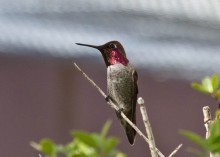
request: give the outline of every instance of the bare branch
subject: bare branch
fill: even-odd
[[[92,79],[88,77],[84,71],[75,63],[73,63],[75,67],[79,70],[88,81],[94,86],[105,99],[108,104],[117,111],[119,111],[119,108],[110,100],[112,99],[107,99],[107,95],[103,92],[99,86],[95,84],[95,83]],[[149,141],[147,137],[142,133],[138,127],[129,120],[123,112],[120,112],[122,117],[126,120],[126,122],[130,124],[141,137],[144,138],[144,139],[149,145]],[[166,157],[159,151],[156,147],[156,152],[158,153],[159,157]]]
[[[154,157],[158,157],[158,154],[156,152],[156,146],[153,134],[149,120],[146,109],[144,105],[144,99],[141,97],[139,97],[137,101],[140,106],[140,110],[142,115],[142,117],[145,127],[149,142],[149,147],[151,152],[151,156]]]
[[[75,62],[73,63],[75,67],[79,70],[88,81],[98,90],[103,97],[105,97],[106,100],[107,96],[103,91],[102,91],[100,87],[98,87],[94,81],[88,77],[84,71],[82,71],[80,67],[79,67]]]
[[[213,122],[211,118],[211,114],[209,106],[204,106],[202,110],[203,110],[204,121],[204,125],[206,129],[206,140],[210,135],[210,129]],[[210,153],[210,157],[214,157],[214,154]]]
[[[204,123],[206,123],[211,120],[211,115],[209,106],[204,106],[203,109]]]
[[[209,136],[209,131],[212,123],[210,110],[209,106],[204,106],[203,109],[204,123],[206,130],[206,138],[210,137]]]
[[[167,157],[171,157],[176,154],[178,150],[182,147],[183,144],[181,144]]]

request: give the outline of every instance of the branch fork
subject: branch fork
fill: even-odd
[[[126,122],[133,127],[138,134],[148,143],[151,153],[151,157],[165,157],[159,150],[156,146],[154,139],[153,134],[150,123],[148,118],[146,109],[144,105],[144,99],[140,97],[138,100],[138,104],[140,105],[140,108],[143,120],[148,138],[144,135],[138,127],[129,120],[123,112],[119,112]],[[87,75],[74,61],[74,66],[76,67],[78,71],[80,71],[85,78],[92,84],[105,99],[107,103],[108,104],[117,111],[119,111],[119,107],[114,104],[111,99],[108,98],[108,97],[96,83],[89,77]],[[167,157],[171,157],[181,148],[182,144],[181,144]]]

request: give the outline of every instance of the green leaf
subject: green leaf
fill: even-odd
[[[115,138],[111,137],[112,138],[109,138],[105,141],[104,146],[104,151],[107,155],[110,151],[114,150],[117,145],[118,145],[119,141]]]
[[[216,96],[219,102],[220,102],[220,90],[219,88],[216,92]]]
[[[121,152],[120,152],[118,153],[117,153],[115,157],[127,157],[126,154],[125,154]]]
[[[104,149],[104,143],[105,139],[103,138],[98,134],[93,133],[92,136],[96,144],[96,147],[102,150]]]
[[[180,131],[180,135],[181,134],[190,140],[197,144],[203,148],[207,148],[206,139],[203,138],[199,135],[190,131]]]
[[[207,140],[209,145],[213,145],[218,144],[219,146],[220,142],[220,134],[216,135],[212,135],[207,139],[209,140]]]
[[[88,133],[81,131],[73,131],[72,130],[71,135],[83,142],[89,146],[93,147],[94,149],[97,145],[93,137]]]
[[[220,123],[219,119],[216,119],[212,124],[211,128],[210,129],[210,135],[207,140],[207,150],[213,153],[220,153]]]
[[[196,90],[203,93],[208,94],[209,94],[209,90],[208,92],[205,87],[202,87],[204,86],[196,82],[192,82],[194,83],[191,83],[191,87]]]
[[[41,150],[42,152],[48,155],[52,155],[51,156],[55,154],[56,152],[55,145],[53,141],[49,139],[42,139],[40,142]]]
[[[208,150],[213,153],[218,153],[219,155],[220,151],[220,144],[216,145],[218,144],[214,145],[211,145],[210,149]]]
[[[65,154],[66,153],[67,145],[66,146],[62,145],[56,145],[55,149],[56,147],[56,153],[60,153],[63,154],[61,153]]]
[[[219,119],[216,119],[212,124],[210,131],[210,135],[208,139],[215,137],[217,134],[217,136],[220,135],[220,123]]]
[[[69,157],[88,157],[87,153],[86,155],[85,152],[84,152],[79,148],[77,148],[73,150],[69,152],[68,152],[66,156]]]
[[[39,151],[41,151],[41,145],[35,142],[30,142],[30,145],[35,149]]]
[[[74,142],[72,142],[69,143],[64,146],[64,151],[61,153],[65,154],[69,154],[70,155],[74,153],[77,147],[77,142],[75,142],[77,140],[74,140]]]
[[[205,77],[202,81],[202,85],[206,92],[207,91],[209,93],[213,93],[214,89],[213,91],[212,80],[210,77]]]
[[[110,121],[109,119],[104,125],[101,132],[101,136],[104,138],[105,138],[107,134],[112,123],[111,119]]]
[[[207,154],[207,152],[198,150],[199,149],[191,148],[187,148],[187,152],[194,154],[196,156],[202,157],[206,157],[210,154]]]
[[[215,117],[220,117],[220,109],[218,109],[215,114],[217,116]]]
[[[62,154],[64,154],[68,157],[82,156],[82,157],[86,156],[84,157],[94,157],[98,156],[96,154],[97,148],[94,148],[86,144],[80,140],[76,138],[75,138],[73,142],[70,143],[65,146],[66,149],[64,153]]]
[[[80,153],[71,155],[70,157],[88,157],[88,156],[81,152]]]
[[[212,87],[214,91],[218,88],[219,84],[219,78],[217,74],[213,74],[211,77],[212,85]]]
[[[81,131],[72,131],[71,134],[74,138],[72,141],[64,145],[59,145],[55,144],[52,140],[48,139],[44,139],[40,141],[40,143],[31,142],[31,146],[37,150],[43,153],[45,153],[45,156],[50,157],[57,157],[57,155],[60,155],[68,157],[98,157],[101,155],[108,157],[112,157],[117,155],[117,157],[125,157],[127,156],[122,153],[118,153],[120,152],[115,148],[117,146],[118,142],[117,138],[112,138],[114,137],[107,138],[106,136],[110,127],[111,123],[111,121],[107,121],[103,127],[100,134],[94,133],[89,133]]]

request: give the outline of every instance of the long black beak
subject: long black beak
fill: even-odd
[[[100,46],[90,45],[88,44],[76,43],[78,45],[90,47],[94,48],[99,50],[100,48]]]

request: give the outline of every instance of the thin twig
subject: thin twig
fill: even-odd
[[[206,140],[209,136],[209,132],[212,122],[211,118],[211,114],[209,106],[204,106],[202,110],[203,110],[204,123],[206,130]]]
[[[73,63],[75,67],[79,70],[88,81],[96,88],[105,99],[108,104],[117,111],[119,111],[119,108],[110,100],[112,99],[107,99],[107,95],[103,92],[99,86],[97,85],[96,84],[92,79],[88,77],[84,71],[75,63]],[[130,124],[141,137],[144,138],[144,139],[149,145],[149,141],[147,137],[142,133],[138,127],[129,120],[123,112],[120,112],[122,117],[124,118],[126,122]],[[157,154],[158,152],[159,157],[166,157],[159,151],[156,147]]]
[[[175,149],[168,157],[171,157],[176,154],[178,150],[182,147],[183,144],[181,144],[176,148]]]
[[[139,97],[137,101],[140,106],[140,110],[142,115],[142,117],[145,127],[149,142],[149,147],[151,152],[151,156],[154,157],[158,157],[158,154],[156,152],[156,146],[153,134],[149,120],[146,109],[144,105],[144,99],[141,97]]]
[[[106,100],[107,96],[103,91],[102,91],[100,87],[96,85],[96,84],[92,79],[88,77],[86,73],[74,62],[75,63],[73,63],[75,67],[79,70],[88,81],[100,92],[103,97],[105,97]]]
[[[204,121],[204,125],[206,129],[206,138],[207,140],[210,135],[210,129],[213,122],[211,118],[211,114],[209,106],[204,106],[202,110],[203,110]],[[214,153],[213,155],[210,151],[210,157],[214,157]]]

